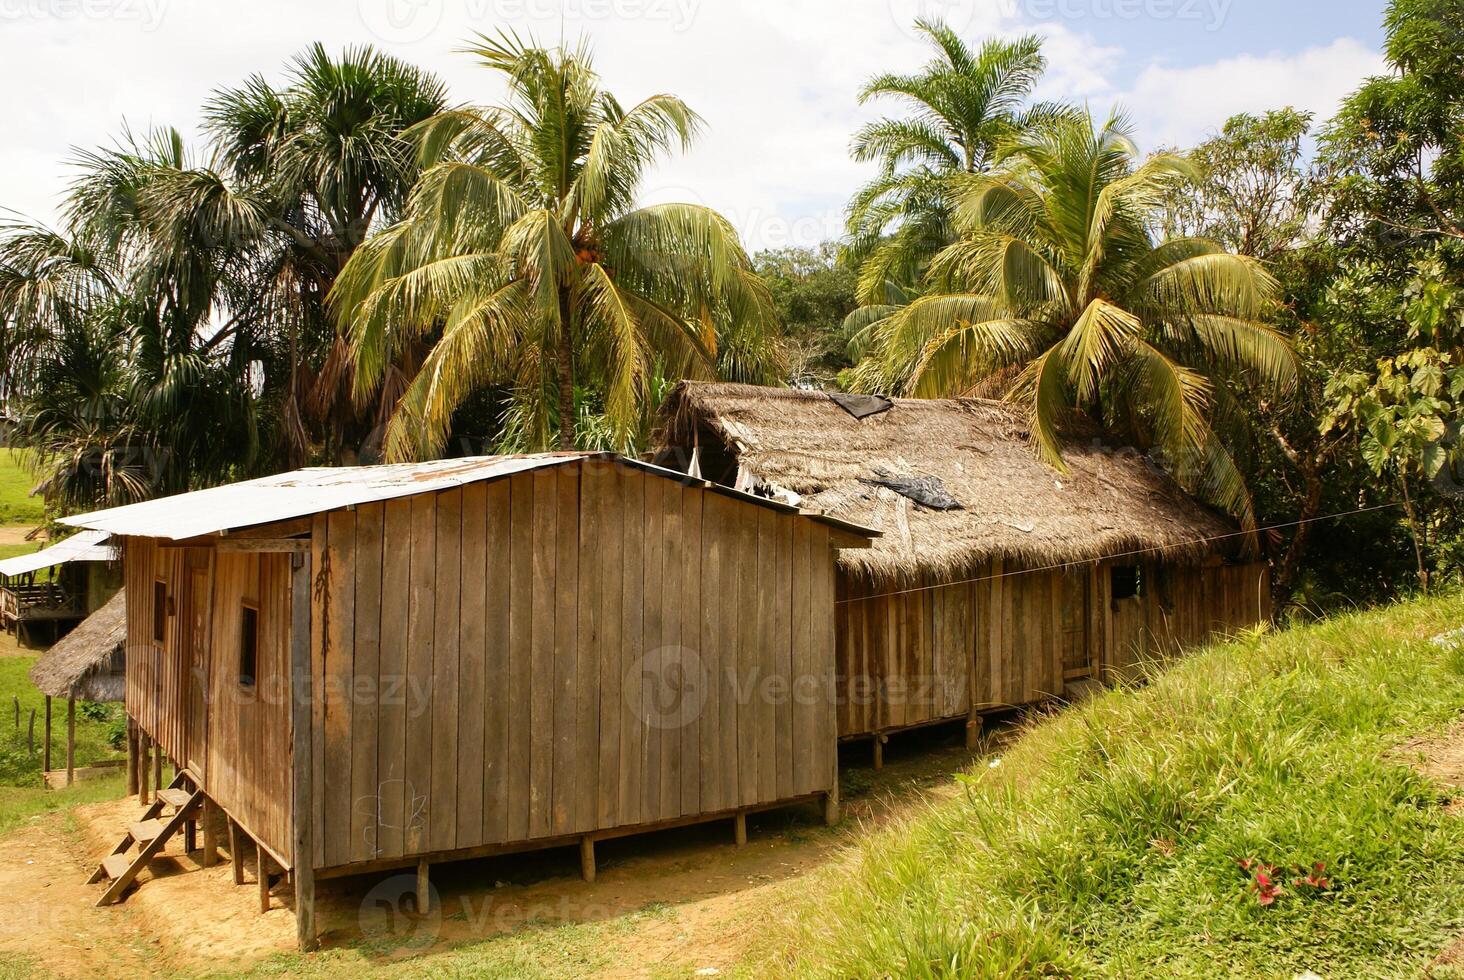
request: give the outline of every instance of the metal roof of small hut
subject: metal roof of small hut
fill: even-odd
[[[719,383],[683,382],[672,392],[664,409],[663,438],[668,446],[688,447],[716,436],[758,481],[798,493],[800,505],[883,531],[871,549],[841,552],[841,564],[885,578],[925,572],[941,575],[967,572],[992,559],[1014,560],[1030,567],[1091,560],[1138,552],[1193,562],[1237,546],[1234,524],[1185,493],[1174,480],[1138,451],[1105,443],[1094,433],[1070,441],[1064,455],[1068,473],[1059,472],[1035,457],[1023,411],[1008,403],[985,400],[893,399],[890,410],[858,419],[823,392]],[[927,509],[891,489],[866,482],[882,473],[897,476],[934,476],[963,509],[944,511]]]
[[[352,506],[442,490],[519,473],[594,459],[609,461],[681,482],[688,478],[682,473],[609,452],[559,452],[460,458],[422,462],[348,467],[316,467],[142,502],[62,519],[62,523],[105,531],[120,537],[133,536],[180,540],[317,514]],[[805,516],[869,538],[878,533],[821,513],[803,511]],[[777,501],[704,484],[754,504],[789,511],[800,510]]]
[[[124,700],[125,684],[123,674],[112,670],[114,655],[126,647],[126,616],[125,593],[123,589],[43,654],[31,668],[30,679],[43,693],[55,697],[101,702]]]
[[[118,557],[117,549],[108,543],[109,533],[98,530],[84,530],[41,550],[16,556],[0,562],[0,576],[15,576],[53,566],[77,561],[98,562],[115,561]]]

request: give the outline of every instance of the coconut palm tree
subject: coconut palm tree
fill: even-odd
[[[728,220],[708,208],[684,203],[637,207],[637,192],[646,173],[665,152],[689,144],[700,120],[681,100],[663,93],[627,108],[601,87],[586,48],[547,50],[506,34],[480,38],[470,51],[509,85],[504,106],[447,111],[409,130],[426,170],[413,192],[402,221],[365,243],[343,270],[333,296],[341,330],[350,338],[357,395],[369,394],[392,364],[416,349],[425,357],[386,430],[388,457],[400,459],[436,455],[450,434],[454,413],[472,393],[488,385],[505,385],[536,446],[574,446],[577,388],[602,401],[608,423],[622,444],[629,442],[646,406],[646,388],[658,364],[668,373],[759,379],[767,375],[772,304]]]
[[[1144,449],[1158,449],[1181,480],[1254,527],[1253,510],[1241,471],[1215,431],[1234,414],[1228,410],[1241,384],[1256,383],[1283,391],[1295,385],[1296,358],[1287,341],[1264,321],[1279,287],[1258,262],[1196,237],[1157,241],[1148,229],[1166,194],[1195,176],[1188,160],[1164,153],[1140,162],[1125,120],[1117,114],[1100,127],[1086,114],[1050,121],[1013,142],[1000,154],[992,173],[967,179],[953,218],[960,238],[934,258],[927,280],[929,293],[872,325],[869,356],[852,372],[855,385],[866,390],[900,390],[924,397],[959,394],[1004,372],[1020,371],[1008,396],[1027,408],[1036,452],[1062,469],[1062,422],[1070,412],[1088,413]]]
[[[985,171],[998,145],[1015,133],[1062,110],[1050,105],[1027,106],[1031,91],[1045,68],[1040,39],[1032,35],[1014,40],[991,39],[975,50],[943,23],[920,20],[915,27],[935,49],[936,57],[914,75],[884,74],[871,78],[860,92],[860,103],[892,98],[906,105],[910,114],[899,118],[885,118],[866,124],[855,136],[850,151],[857,162],[878,162],[879,174],[856,193],[847,210],[848,240],[845,257],[860,268],[859,300],[866,305],[903,301],[902,288],[917,283],[930,257],[953,240],[954,176]]]

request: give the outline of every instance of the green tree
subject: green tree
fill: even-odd
[[[849,367],[841,324],[857,305],[855,297],[855,274],[847,264],[840,262],[837,245],[826,243],[816,249],[792,247],[760,251],[753,256],[753,268],[767,285],[779,320],[783,325],[783,341],[788,380],[794,383],[828,384],[841,369]]]
[[[1155,239],[1149,229],[1174,186],[1195,179],[1194,166],[1176,155],[1158,155],[1140,163],[1122,116],[1098,126],[1087,114],[1049,121],[1011,144],[990,174],[969,178],[955,215],[960,239],[935,257],[928,278],[929,293],[872,325],[870,353],[852,374],[863,390],[901,390],[920,396],[956,395],[1007,370],[1021,369],[1008,395],[1029,413],[1035,449],[1041,457],[1062,469],[1062,421],[1073,410],[1099,417],[1113,431],[1141,447],[1159,450],[1180,480],[1255,527],[1255,514],[1244,476],[1217,431],[1237,419],[1234,404],[1241,385],[1254,383],[1280,397],[1295,386],[1298,365],[1292,348],[1268,321],[1278,285],[1257,261],[1200,238]]]
[[[1028,106],[1029,96],[1045,67],[1039,38],[1030,36],[1011,41],[992,38],[975,50],[945,24],[921,19],[915,28],[935,50],[935,58],[914,75],[882,74],[869,79],[859,94],[860,103],[889,99],[905,104],[908,115],[879,119],[861,128],[850,147],[855,161],[878,163],[879,174],[856,193],[848,206],[846,260],[859,268],[859,299],[867,305],[904,301],[903,289],[918,283],[930,258],[955,238],[953,216],[959,175],[984,172],[1001,142],[1058,110],[1046,105]]]
[[[452,431],[454,413],[474,391],[488,385],[508,386],[537,448],[575,445],[576,386],[593,391],[619,444],[631,441],[648,406],[649,382],[657,372],[760,380],[776,375],[769,342],[774,323],[771,301],[728,221],[710,209],[686,203],[636,207],[636,194],[645,174],[667,151],[690,143],[700,120],[680,99],[662,93],[627,109],[601,86],[585,47],[550,50],[505,35],[481,39],[471,52],[506,81],[509,93],[504,106],[446,111],[408,131],[427,169],[413,191],[404,219],[367,242],[348,262],[333,293],[341,331],[349,337],[358,398],[374,390],[393,361],[417,345],[428,351],[387,426],[387,455],[396,460],[440,453]]]

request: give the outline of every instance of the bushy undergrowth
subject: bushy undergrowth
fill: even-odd
[[[1464,712],[1464,649],[1432,645],[1427,637],[1464,624],[1464,598],[1451,596],[1225,643],[1162,670],[1143,688],[1112,692],[1038,723],[997,760],[984,760],[962,777],[964,792],[867,841],[858,867],[818,898],[787,965],[796,974],[835,976],[1293,976],[1309,969],[1325,977],[1415,975],[1464,925],[1464,817],[1445,811],[1448,791],[1419,776],[1397,748],[1408,737],[1445,729]]]

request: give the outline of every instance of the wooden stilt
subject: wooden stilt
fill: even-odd
[[[232,819],[227,819],[228,848],[231,859],[234,883],[237,887],[244,884],[244,871],[242,850],[240,844],[240,832],[237,825]]]
[[[152,748],[149,735],[139,728],[139,785],[138,789],[139,803],[148,804],[150,797],[149,768],[150,753]]]
[[[428,861],[424,858],[419,860],[417,867],[415,900],[417,913],[421,915],[427,915],[431,910],[431,899]]]
[[[218,826],[219,811],[217,806],[210,799],[205,798],[203,805],[202,825],[203,835],[203,849],[201,859],[203,867],[212,867],[218,860]]]
[[[983,729],[983,717],[973,710],[968,715],[965,744],[968,751],[973,751],[978,747]]]
[[[837,788],[824,795],[824,818],[827,826],[834,826],[840,821],[840,806]]]
[[[153,746],[154,750],[153,759],[153,788],[154,792],[163,788],[164,785],[162,776],[164,755],[159,744],[155,740]]]
[[[580,839],[580,851],[582,876],[585,882],[593,882],[596,877],[596,864],[593,837],[586,835]]]
[[[66,785],[70,786],[74,783],[75,767],[75,698],[68,698],[67,705],[67,736],[66,759]]]
[[[737,846],[744,846],[747,842],[747,835],[746,814],[743,812],[738,812],[734,817],[734,839]]]
[[[887,741],[887,737],[877,733],[872,737],[872,746],[873,768],[876,770],[882,770],[884,764],[883,751],[883,746]]]
[[[256,845],[257,865],[257,880],[260,908],[261,913],[269,911],[270,905],[269,883],[270,875],[269,866],[270,860],[263,848]]]
[[[52,725],[52,696],[46,695],[44,701],[44,712],[43,763],[43,773],[51,771]]]
[[[128,718],[126,722],[126,738],[127,748],[126,771],[126,795],[130,796],[138,794],[138,737],[136,727],[132,719]],[[46,726],[47,754],[49,754],[49,702],[47,708]]]

